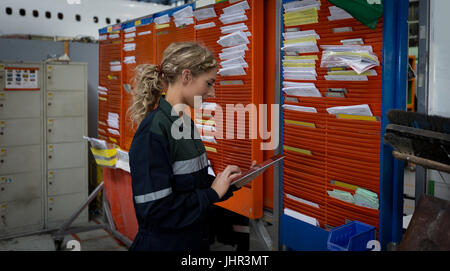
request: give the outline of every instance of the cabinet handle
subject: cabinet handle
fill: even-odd
[[[50,129],[48,129],[49,134],[52,130]]]
[[[49,182],[49,185],[52,185],[52,182]]]
[[[49,81],[51,78],[51,76],[48,76]]]
[[[0,190],[3,191],[5,191],[5,188],[3,186]]]
[[[0,159],[0,163],[4,163],[4,162],[3,158],[1,161]]]
[[[50,102],[49,101],[48,106],[51,106],[53,104]]]
[[[49,211],[52,211],[52,208],[49,208]]]
[[[0,132],[0,135],[4,135],[4,133],[2,132]]]
[[[49,159],[53,159],[52,158],[51,154],[50,156],[48,156]]]
[[[3,107],[3,104],[0,104],[0,107]]]

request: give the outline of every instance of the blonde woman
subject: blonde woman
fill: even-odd
[[[160,65],[145,64],[138,67],[133,91],[134,102],[129,111],[132,120],[139,125],[131,145],[129,153],[134,203],[139,229],[130,250],[179,250],[196,251],[209,249],[207,216],[208,210],[213,203],[224,200],[232,196],[233,189],[230,189],[230,181],[241,173],[238,166],[229,166],[215,178],[208,174],[208,160],[203,142],[194,135],[198,131],[189,116],[177,114],[173,108],[177,105],[183,104],[194,107],[194,96],[201,96],[204,100],[214,95],[214,85],[216,78],[218,64],[211,52],[205,48],[195,43],[172,43],[164,52],[163,59]],[[178,139],[173,133],[190,127],[191,137]],[[162,96],[164,90],[166,95]]]

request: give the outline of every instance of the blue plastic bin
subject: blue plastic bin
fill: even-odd
[[[327,246],[329,250],[336,251],[368,251],[367,244],[370,240],[375,240],[376,237],[375,232],[376,228],[370,225],[357,221],[353,221],[342,226],[335,228],[331,230],[328,239]]]

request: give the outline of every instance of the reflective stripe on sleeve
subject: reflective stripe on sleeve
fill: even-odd
[[[208,166],[208,160],[206,152],[201,155],[192,159],[181,161],[176,161],[173,165],[173,171],[174,175],[180,175],[193,173],[203,169],[204,168]]]
[[[172,188],[169,187],[169,188],[154,192],[143,195],[137,196],[134,197],[136,203],[139,204],[145,203],[153,201],[164,198],[172,193]]]

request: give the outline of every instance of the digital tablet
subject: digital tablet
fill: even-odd
[[[280,161],[285,157],[281,155],[276,155],[256,166],[255,167],[244,172],[238,177],[237,177],[232,181],[231,185],[233,185],[239,188],[249,183],[261,174],[267,169],[271,166]]]

